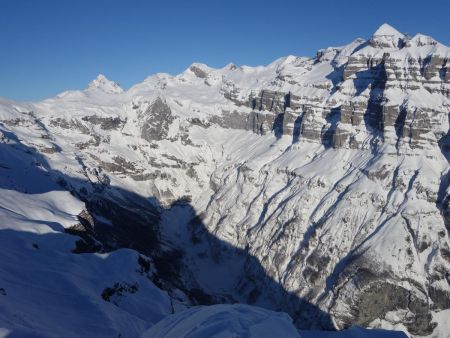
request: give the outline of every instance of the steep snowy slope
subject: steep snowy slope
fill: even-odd
[[[357,39],[345,46],[322,49],[312,58],[289,56],[260,67],[228,65],[218,70],[196,62],[180,75],[155,74],[126,91],[100,74],[84,91],[70,91],[40,102],[18,103],[1,99],[0,116],[2,135],[1,188],[5,196],[2,222],[14,233],[48,231],[48,222],[59,224],[58,230],[82,237],[78,239],[60,235],[89,261],[118,248],[132,249],[147,257],[152,266],[151,280],[167,292],[176,311],[190,305],[240,302],[288,312],[298,328],[341,329],[355,325],[403,330],[412,336],[445,337],[448,331],[446,318],[450,315],[449,154],[450,73],[447,69],[450,49],[426,35],[406,36],[385,23],[368,40]],[[110,283],[125,279],[126,270],[119,269]],[[17,195],[30,207],[11,207]],[[80,266],[88,263],[73,257]]]

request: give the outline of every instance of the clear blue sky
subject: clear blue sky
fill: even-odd
[[[418,32],[430,35],[446,45],[450,45],[450,0],[410,1],[385,0],[369,1],[345,0],[341,1],[261,0],[208,0],[160,1],[112,0],[0,0],[0,96],[20,100],[35,100],[53,96],[67,89],[81,89],[100,72],[127,88],[156,72],[180,73],[193,62],[202,62],[215,67],[220,67],[230,62],[250,65],[267,64],[279,57],[291,54],[305,56],[313,56],[318,49],[347,43],[358,37],[368,38],[382,23],[387,22],[399,30],[413,35]]]

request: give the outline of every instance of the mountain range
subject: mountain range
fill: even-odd
[[[91,337],[176,337],[191,331],[193,337],[210,336],[212,332],[259,337],[280,332],[307,337],[317,330],[346,330],[343,336],[373,336],[450,337],[450,220],[449,173],[450,49],[422,33],[411,37],[384,23],[369,39],[358,38],[347,45],[319,50],[314,57],[285,56],[266,66],[249,67],[230,64],[218,69],[196,62],[179,75],[155,74],[126,90],[101,74],[83,90],[67,91],[39,102],[17,102],[0,98],[0,334],[22,337]],[[340,332],[322,332],[338,338]],[[396,331],[364,330],[358,327]]]

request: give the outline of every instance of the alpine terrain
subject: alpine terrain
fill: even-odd
[[[126,90],[101,74],[82,91],[66,91],[53,98],[29,103],[0,99],[0,336],[17,337],[210,337],[215,332],[224,336],[317,337],[318,331],[349,330],[342,333],[322,332],[325,337],[405,337],[450,337],[450,132],[450,49],[427,35],[408,36],[384,23],[368,40],[359,38],[344,46],[322,49],[313,57],[285,56],[266,66],[251,67],[229,64],[218,70],[196,62],[178,76],[158,73]],[[365,330],[361,328],[402,331]]]

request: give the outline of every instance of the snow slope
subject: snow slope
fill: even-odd
[[[216,337],[266,338],[277,337],[295,337],[300,338],[315,337],[319,338],[326,337],[337,338],[341,337],[356,338],[377,337],[381,338],[396,337],[401,338],[406,336],[401,332],[378,330],[368,330],[356,327],[338,332],[310,331],[297,331],[290,318],[286,314],[266,310],[252,306],[244,305],[227,305],[221,304],[211,306],[195,307],[167,317],[160,321],[144,334],[142,338],[158,338],[181,337],[191,338]]]

